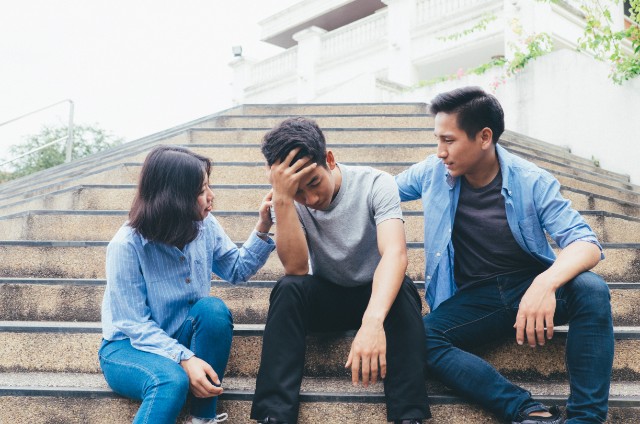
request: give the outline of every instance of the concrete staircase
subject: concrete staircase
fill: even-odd
[[[339,162],[371,165],[395,174],[436,150],[432,131],[433,121],[424,104],[351,104],[342,105],[244,105],[126,144],[110,151],[0,185],[0,405],[0,423],[130,423],[138,404],[111,393],[100,372],[96,354],[100,339],[100,305],[105,284],[104,271],[106,245],[127,216],[141,164],[149,149],[158,142],[184,145],[213,159],[212,183],[216,198],[214,212],[231,238],[241,243],[255,224],[260,199],[267,190],[259,144],[262,134],[286,116],[304,115],[316,118]],[[501,142],[505,147],[555,174],[561,182],[563,194],[582,212],[603,243],[607,257],[595,270],[606,278],[612,292],[616,341],[609,423],[640,423],[640,190],[624,176],[605,171],[563,149],[507,131]],[[341,333],[309,337],[300,423],[385,423],[385,410],[381,383],[369,389],[351,387],[343,366],[354,333]],[[221,297],[231,307],[235,320],[234,341],[220,409],[229,413],[231,423],[247,423],[261,348],[261,340],[268,304],[268,294],[283,270],[275,254],[253,280],[236,286],[214,280],[211,294]],[[477,352],[548,404],[563,404],[568,395],[563,346],[567,328],[560,328],[555,339],[543,348],[518,347],[511,341],[478,347]],[[496,418],[459,398],[436,381],[427,380],[435,423],[499,423]],[[409,274],[424,291],[423,226],[419,202],[404,203],[410,257]]]

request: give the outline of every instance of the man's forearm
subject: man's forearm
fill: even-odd
[[[595,244],[583,241],[577,241],[570,244],[559,253],[557,259],[551,267],[539,275],[537,279],[541,279],[551,285],[552,290],[556,290],[574,278],[581,273],[589,270],[596,266],[600,259],[600,249]]]
[[[383,255],[374,274],[371,297],[367,308],[363,316],[363,324],[368,323],[377,323],[382,324],[395,300],[405,277],[407,262],[407,257],[405,248],[398,251],[386,251]]]
[[[308,249],[305,236],[298,218],[296,210],[292,200],[282,200],[275,198],[273,204],[276,216],[276,250],[285,270],[285,275],[304,275],[308,273]]]

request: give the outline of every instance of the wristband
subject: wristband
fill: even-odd
[[[268,232],[261,232],[256,230],[256,235],[259,237],[267,237],[274,236],[274,233]]]

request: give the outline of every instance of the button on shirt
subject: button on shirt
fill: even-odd
[[[529,162],[510,153],[499,145],[495,146],[503,178],[501,193],[504,197],[507,221],[515,240],[522,249],[547,266],[552,265],[556,257],[545,235],[545,230],[560,248],[564,248],[574,241],[587,241],[595,244],[603,251],[594,233],[578,212],[571,208],[570,202],[561,196],[559,183],[552,175]],[[425,281],[427,302],[432,310],[455,293],[457,289],[453,274],[454,264],[454,252],[451,236],[460,190],[459,178],[450,177],[441,159],[433,154],[395,177],[402,201],[422,199],[424,214],[424,245],[426,260]]]
[[[211,214],[201,223],[197,237],[181,250],[174,246],[147,240],[125,223],[109,243],[107,250],[107,285],[102,306],[102,318],[103,338],[107,340],[118,340],[129,338],[133,347],[143,351],[155,353],[178,362],[193,356],[192,352],[173,338],[182,325],[191,306],[200,299],[209,296],[211,287],[211,272],[232,283],[246,281],[264,265],[276,244],[270,239],[263,241],[253,232],[240,249],[226,234],[216,219]]]

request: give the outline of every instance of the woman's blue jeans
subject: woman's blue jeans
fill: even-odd
[[[174,424],[188,397],[190,398],[191,415],[201,418],[216,418],[217,397],[207,398],[196,398],[189,394],[189,381],[187,375],[181,366],[172,360],[154,353],[145,352],[132,347],[129,339],[114,341],[103,341],[99,351],[99,361],[107,383],[117,393],[128,398],[143,401],[133,421],[134,424]],[[233,328],[232,315],[222,300],[212,297],[200,299],[191,309],[179,332],[171,337],[194,352],[196,356],[210,364],[222,381],[230,351]]]
[[[424,322],[427,338],[427,366],[430,373],[463,396],[509,421],[517,419],[519,411],[534,410],[539,403],[533,400],[530,393],[507,380],[483,359],[466,351],[483,343],[511,336],[515,344],[515,331],[513,327],[520,300],[537,274],[520,272],[493,278],[458,292],[425,317]],[[599,423],[605,421],[608,409],[608,398],[614,349],[614,341],[609,289],[603,279],[593,272],[586,272],[579,275],[556,292],[556,310],[554,318],[554,325],[569,324],[565,357],[571,392],[567,404],[567,423]]]

